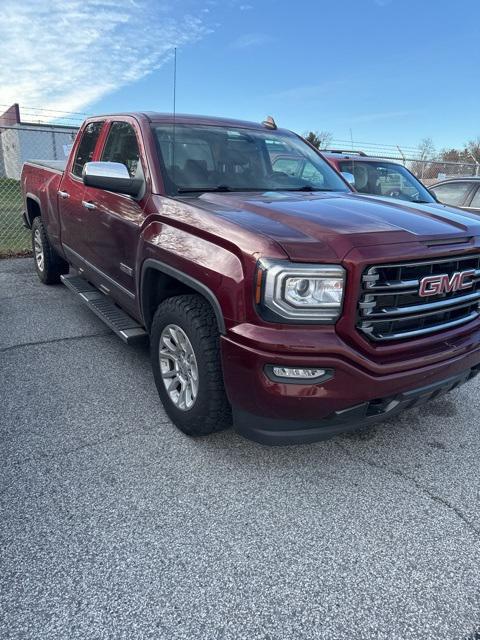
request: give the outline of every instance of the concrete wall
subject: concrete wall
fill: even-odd
[[[0,136],[3,159],[3,177],[19,179],[21,170],[21,166],[19,163],[19,142],[18,131],[14,128],[1,130]]]
[[[1,142],[1,133],[0,135],[0,178],[5,177],[5,170],[3,154],[3,146]]]

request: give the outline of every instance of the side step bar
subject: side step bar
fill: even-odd
[[[62,275],[61,280],[63,284],[79,297],[91,310],[125,342],[129,344],[136,344],[147,341],[148,336],[146,330],[135,320],[125,312],[114,304],[115,303],[83,278],[77,275]]]

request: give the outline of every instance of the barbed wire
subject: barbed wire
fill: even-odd
[[[63,113],[71,115],[82,115],[86,117],[90,116],[92,114],[85,112],[80,112],[64,110],[60,110],[56,109],[35,107],[29,106],[25,106],[19,105],[20,110],[23,111],[27,110],[44,112],[45,111],[57,113]],[[0,103],[0,107],[7,109],[15,105],[9,104]]]
[[[366,151],[368,155],[372,155],[384,158],[406,161],[427,160],[441,160],[440,154],[432,154],[429,158],[424,158],[424,152],[418,146],[408,145],[400,143],[396,144],[338,138],[331,139],[328,146],[332,148],[343,148],[351,150],[361,150]],[[38,125],[45,124],[49,126],[54,125],[79,128],[83,121],[92,114],[85,111],[70,111],[51,108],[19,105],[21,125],[33,124]],[[0,118],[6,124],[17,125],[16,115],[3,114]],[[6,111],[15,105],[0,103],[0,111],[3,107]],[[461,162],[458,164],[469,164]]]
[[[51,108],[27,106],[19,105],[20,115],[30,119],[37,118],[34,122],[30,121],[25,121],[21,118],[22,124],[51,124],[63,122],[67,125],[78,126],[87,118],[93,114],[87,112],[62,110]],[[417,147],[410,145],[398,144],[378,143],[370,141],[363,141],[355,140],[353,143],[355,149],[362,148],[375,154],[385,156],[385,154],[390,152],[393,157],[398,158],[408,155],[417,157],[421,154],[421,150]],[[352,139],[333,138],[329,146],[342,147],[349,149],[352,147]],[[5,110],[13,106],[4,103],[0,103],[0,109],[5,108]],[[15,116],[11,116],[12,124],[17,122]],[[4,121],[8,121],[10,118],[7,116],[3,116]],[[57,116],[54,114],[64,114]]]
[[[75,134],[84,118],[72,118],[67,116],[89,115],[78,112],[61,112],[60,110],[40,109],[26,107],[21,109],[21,114],[26,118],[51,112],[68,114],[64,117],[44,118],[42,122],[23,121],[19,123],[15,117],[0,116],[0,256],[22,253],[30,250],[30,234],[23,228],[21,214],[24,206],[19,180],[23,162],[34,159],[53,160],[67,160]],[[365,151],[369,156],[387,160],[393,160],[405,165],[409,169],[427,185],[447,176],[473,176],[477,174],[477,166],[465,162],[445,161],[439,158],[422,159],[418,148],[406,145],[381,144],[363,141],[353,141],[354,149]],[[331,148],[343,148],[351,150],[352,141],[334,137],[327,145]],[[16,135],[19,131],[23,135]]]
[[[402,150],[414,150],[418,151],[420,149],[418,147],[403,145],[389,144],[379,143],[360,141],[353,141],[353,147],[362,146],[379,148],[392,149],[398,150],[399,145]],[[332,139],[332,143],[346,145],[350,148],[352,147],[352,141],[342,139],[338,139],[334,138],[336,139]]]

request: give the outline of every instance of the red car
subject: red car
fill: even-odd
[[[366,197],[353,192],[341,175],[295,133],[277,128],[271,119],[261,124],[214,118],[145,113],[89,117],[80,130],[67,163],[29,162],[23,168],[24,221],[31,230],[36,271],[43,284],[63,282],[127,343],[150,338],[152,367],[158,391],[169,417],[185,433],[196,436],[212,433],[233,423],[238,432],[264,443],[310,442],[377,421],[439,395],[474,377],[480,369],[480,219],[464,212],[434,203],[422,204]]]

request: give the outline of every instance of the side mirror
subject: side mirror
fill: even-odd
[[[96,162],[89,162],[85,163],[82,173],[83,182],[86,186],[129,195],[134,196],[138,196],[143,184],[143,180],[139,178],[131,178],[127,168],[123,163],[98,161]]]
[[[353,174],[349,172],[345,172],[341,171],[342,175],[347,182],[352,186],[354,187],[355,185],[355,178]]]

